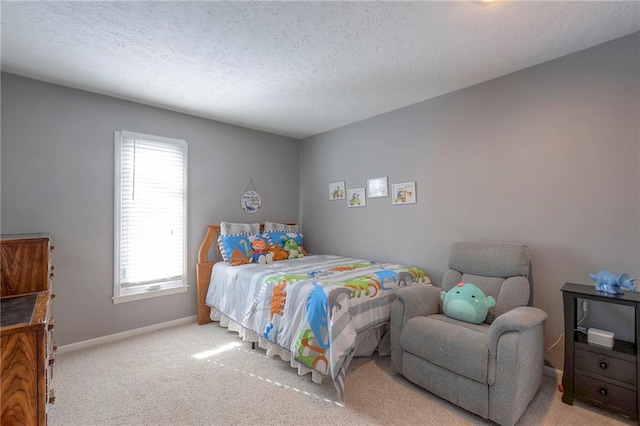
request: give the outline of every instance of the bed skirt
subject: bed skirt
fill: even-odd
[[[298,375],[303,376],[307,374],[311,374],[311,380],[315,383],[320,384],[327,375],[322,373],[296,361],[288,350],[281,347],[265,339],[260,335],[230,319],[215,308],[211,308],[211,312],[210,317],[212,321],[218,322],[220,326],[237,333],[245,341],[258,344],[258,346],[266,351],[266,356],[271,358],[275,356],[279,356],[283,360],[290,363],[291,368],[297,369]],[[359,357],[370,357],[377,351],[380,356],[390,356],[390,351],[389,322],[359,333],[358,336],[354,356]]]

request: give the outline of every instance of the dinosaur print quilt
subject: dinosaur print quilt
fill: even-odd
[[[219,262],[215,264],[206,299],[208,305],[233,321],[261,336],[265,340],[287,350],[295,360],[320,373],[331,377],[337,390],[339,399],[343,399],[345,373],[355,351],[358,334],[389,321],[391,305],[395,297],[394,291],[397,287],[430,282],[421,269],[395,264],[377,262],[330,255],[313,255],[269,264],[251,264],[232,266]]]

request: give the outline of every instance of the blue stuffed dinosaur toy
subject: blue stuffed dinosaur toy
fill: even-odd
[[[611,294],[625,294],[621,288],[621,286],[631,291],[636,291],[636,286],[632,283],[638,279],[634,278],[630,278],[628,274],[625,273],[617,275],[612,272],[604,269],[597,274],[589,273],[589,277],[596,283],[596,291],[599,291]]]
[[[446,316],[463,321],[478,324],[482,323],[486,318],[489,309],[496,306],[496,300],[491,296],[486,296],[483,291],[473,284],[461,282],[447,292],[443,291],[440,294],[443,301],[443,309]]]

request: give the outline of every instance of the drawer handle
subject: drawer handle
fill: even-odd
[[[607,393],[607,389],[603,388],[600,388],[599,391],[600,395],[605,396],[606,396],[608,392]]]
[[[603,361],[599,363],[600,368],[604,370],[607,369],[608,366],[606,362]]]

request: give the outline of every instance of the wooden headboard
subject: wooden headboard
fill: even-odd
[[[201,325],[211,322],[210,315],[210,307],[207,306],[205,301],[214,263],[222,260],[222,258],[217,245],[217,241],[220,234],[220,225],[208,225],[205,236],[198,251],[198,260],[196,273],[197,283],[197,296],[198,324]],[[213,245],[215,247],[213,259],[208,258]],[[261,223],[261,232],[264,227]],[[296,225],[291,223],[287,223],[287,225]]]
[[[221,257],[218,249],[214,250],[216,254],[214,259],[209,260],[209,254],[212,244],[216,244],[220,231],[220,225],[208,225],[204,239],[198,252],[198,260],[196,273],[197,281],[197,296],[198,324],[202,325],[211,321],[210,316],[210,308],[206,305],[205,300],[211,276],[213,266],[216,261],[220,260]]]

